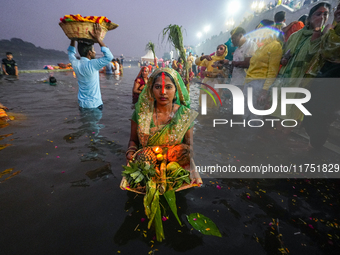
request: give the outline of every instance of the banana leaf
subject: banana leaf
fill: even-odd
[[[161,242],[164,238],[165,240],[164,234],[161,216],[161,212],[159,200],[159,192],[157,188],[156,183],[151,180],[147,182],[147,187],[146,194],[144,197],[144,205],[146,216],[147,216],[149,220],[148,225],[149,230],[153,222],[154,223],[156,231],[156,235],[157,241]]]
[[[151,207],[151,212],[149,216],[148,215],[149,220],[148,225],[148,229],[150,229],[156,214],[159,209],[160,211],[159,198],[159,191],[158,189],[154,195],[153,202],[152,200]],[[157,228],[156,231],[157,233]]]
[[[170,208],[178,221],[180,225],[182,225],[177,213],[177,209],[176,200],[175,192],[172,188],[164,193],[164,196],[170,207]]]
[[[222,237],[222,236],[219,230],[213,221],[209,218],[201,214],[197,213],[193,213],[189,215],[188,214],[187,218],[190,224],[197,230],[203,234],[207,235],[211,235],[215,236]]]
[[[161,216],[161,210],[158,202],[158,207],[156,213],[154,221],[155,225],[156,233],[156,238],[158,242],[162,242],[163,239],[165,239],[163,228],[163,226]]]

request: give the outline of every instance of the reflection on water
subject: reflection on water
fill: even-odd
[[[92,180],[95,181],[101,178],[108,178],[108,175],[112,175],[113,174],[112,172],[110,163],[109,163],[104,166],[87,172],[86,171],[86,175]]]
[[[172,213],[164,197],[160,195],[160,203],[165,207],[162,207],[162,212],[166,211],[168,215],[164,215],[169,219],[163,222],[165,238],[163,242],[166,246],[170,245],[172,249],[177,252],[183,252],[191,250],[203,244],[202,236],[197,232],[194,232],[191,226],[187,221],[185,215],[188,214],[187,199],[185,196],[188,192],[187,190],[176,193],[176,201],[178,208],[178,215],[182,223],[181,227]],[[128,199],[124,209],[129,212],[121,226],[119,228],[114,237],[115,244],[124,245],[128,245],[132,240],[137,239],[141,240],[152,248],[156,243],[156,234],[154,228],[148,229],[148,220],[145,216],[143,202],[143,196],[128,191],[127,195]]]
[[[77,130],[77,131],[66,135],[62,138],[68,143],[75,143],[75,140],[83,136],[88,137],[88,143],[84,145],[91,150],[80,155],[81,162],[90,161],[104,161],[106,155],[104,151],[103,147],[108,148],[113,152],[119,153],[119,150],[122,146],[108,140],[100,134],[100,130],[106,126],[99,123],[102,118],[103,114],[102,110],[97,108],[91,109],[80,108],[80,118],[66,122],[69,123],[79,123],[82,125],[77,128],[71,128]]]
[[[105,156],[103,150],[99,149],[96,145],[101,139],[100,134],[99,136],[100,129],[106,127],[102,124],[97,123],[102,119],[102,110],[97,108],[91,109],[80,108],[80,119],[78,119],[78,123],[81,123],[81,125],[76,132],[67,135],[63,138],[66,142],[70,143],[74,143],[74,140],[79,138],[84,135],[89,138],[89,142],[86,146],[90,149],[90,152],[84,153],[81,156],[81,161],[102,160],[104,159],[100,156]]]

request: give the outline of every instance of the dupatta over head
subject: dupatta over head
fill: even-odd
[[[197,117],[198,113],[190,109],[190,97],[185,85],[179,73],[173,69],[169,68],[159,68],[154,71],[150,77],[147,84],[140,95],[138,102],[135,105],[135,115],[137,118],[137,122],[138,126],[137,131],[140,144],[143,147],[153,145],[175,145],[181,143],[185,134],[189,128],[194,119]],[[162,72],[169,74],[173,79],[177,88],[176,95],[176,99],[175,103],[181,106],[180,107],[172,119],[169,124],[167,124],[160,130],[150,137],[150,126],[153,116],[155,101],[152,95],[152,89],[155,77]]]

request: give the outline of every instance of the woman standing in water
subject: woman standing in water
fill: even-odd
[[[139,96],[142,91],[148,80],[149,71],[148,67],[144,66],[145,67],[142,67],[134,82],[133,93],[132,103],[134,104],[137,103]]]
[[[213,67],[214,63],[218,61],[224,60],[226,55],[228,54],[227,46],[223,44],[219,45],[218,46],[214,56],[207,55],[204,55],[199,58],[196,58],[195,62],[197,66],[206,67],[206,70],[200,72],[204,72],[204,77],[205,77],[202,82],[213,87],[214,87],[215,84],[220,84],[225,82],[220,78],[224,78],[224,73],[223,71],[218,69],[218,68]],[[207,97],[207,107],[211,108],[216,107],[213,100],[209,97]],[[206,94],[204,91],[200,90],[200,97],[201,99],[201,94]],[[203,85],[202,84],[202,88],[207,89],[207,87]],[[214,95],[215,99],[215,101],[217,100],[216,95]],[[219,89],[217,89],[218,93]]]
[[[126,156],[127,160],[132,160],[134,154],[138,149],[150,146],[169,146],[181,144],[190,145],[193,129],[193,123],[198,114],[196,111],[190,109],[190,99],[189,94],[183,81],[179,74],[175,70],[168,68],[160,68],[153,72],[148,81],[135,106],[135,110],[132,116],[131,127],[131,132],[130,139]],[[193,176],[192,182],[200,181]]]
[[[123,66],[119,58],[117,58],[117,62],[119,65],[119,72],[122,77],[123,75]]]

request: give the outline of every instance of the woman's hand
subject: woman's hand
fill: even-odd
[[[213,60],[212,59],[210,55],[203,55],[205,56],[201,56],[200,59],[202,62],[205,58],[206,59],[209,61]]]
[[[220,69],[222,69],[224,65],[228,65],[229,61],[227,59],[223,59],[225,60],[222,60],[214,62],[215,63],[211,66],[215,68],[216,67]]]
[[[135,152],[132,152],[132,151],[126,154],[126,156],[127,162],[131,161],[133,158],[133,156]]]
[[[323,33],[320,31],[322,30],[321,27],[317,27],[319,28],[315,28],[313,31],[312,38],[311,36],[311,41],[313,41],[321,37]]]

